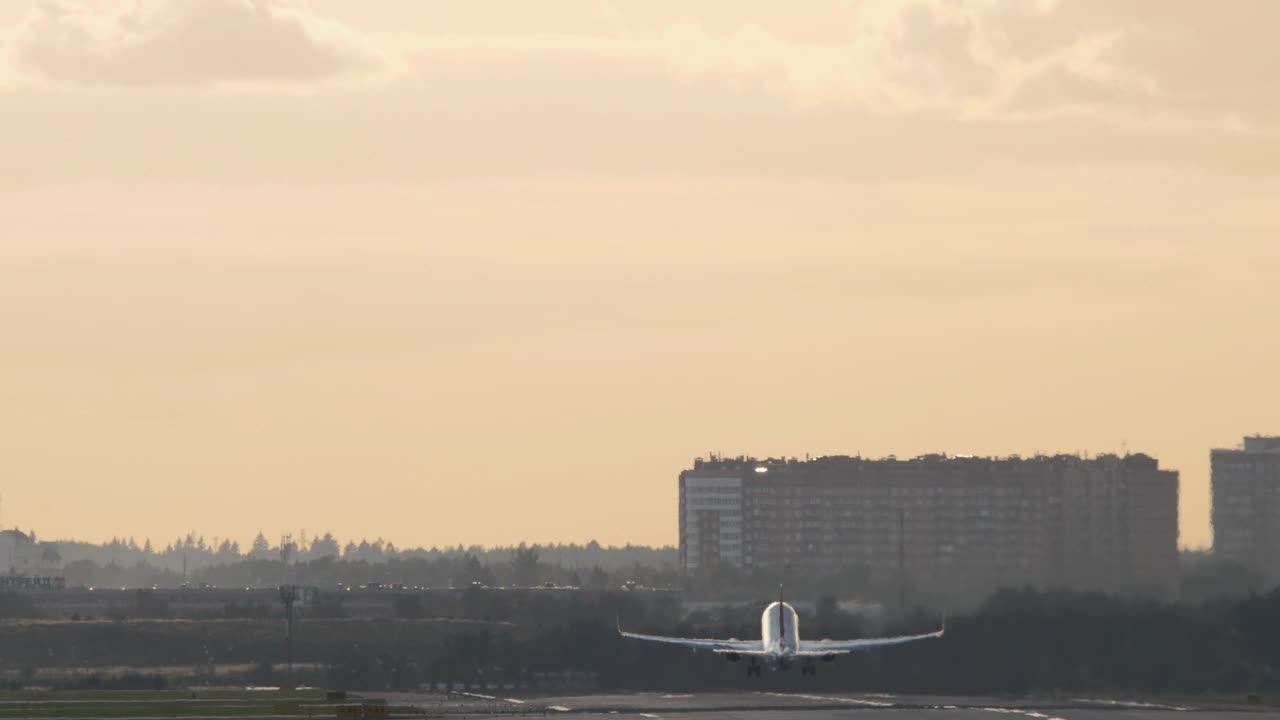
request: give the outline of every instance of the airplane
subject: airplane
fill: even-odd
[[[706,649],[724,656],[729,662],[738,662],[744,657],[748,659],[747,675],[760,677],[762,669],[762,660],[775,670],[787,670],[792,660],[801,660],[801,675],[817,675],[816,659],[831,663],[838,656],[853,652],[941,637],[945,634],[945,619],[940,630],[925,634],[853,640],[800,640],[797,614],[794,608],[784,601],[780,590],[779,601],[769,604],[761,616],[761,640],[726,640],[683,638],[639,634],[623,631],[619,623],[618,631],[625,638],[680,645],[696,649]]]

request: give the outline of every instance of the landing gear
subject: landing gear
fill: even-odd
[[[760,677],[762,672],[762,666],[753,659],[746,667],[747,675],[749,677]]]
[[[817,672],[817,668],[812,661],[806,661],[801,668],[801,674],[805,676],[816,676]]]

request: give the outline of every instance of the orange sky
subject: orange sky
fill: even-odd
[[[1280,62],[1270,42],[1280,3],[1240,0],[1228,15],[1199,0],[1107,2],[818,2],[807,3],[551,0],[541,3],[351,0],[0,1],[0,460],[4,524],[35,528],[44,537],[171,539],[188,531],[241,539],[301,530],[391,539],[400,545],[537,541],[676,542],[675,475],[698,454],[1148,452],[1182,473],[1182,544],[1209,545],[1208,451],[1255,432],[1280,432],[1277,262],[1280,258]]]

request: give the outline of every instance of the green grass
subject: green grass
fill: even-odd
[[[134,667],[255,664],[264,658],[283,659],[285,637],[284,624],[278,620],[140,620],[117,622],[0,622],[0,647],[5,648],[3,663],[7,669],[58,667],[81,668]],[[353,647],[391,656],[413,655],[425,648],[437,647],[461,633],[518,634],[520,629],[504,624],[457,620],[344,620],[308,619],[295,624],[294,656],[302,661],[323,662],[346,655]]]
[[[33,690],[0,692],[0,718],[87,718],[91,717],[116,718],[248,717],[254,716],[307,717],[334,717],[334,701],[326,701],[324,691],[314,690],[250,691],[231,689],[139,691],[109,691]]]
[[[310,700],[324,700],[326,691],[314,689],[294,690],[271,690],[255,691],[233,688],[147,690],[48,690],[32,689],[12,691],[0,691],[0,704],[18,701],[57,701],[78,702],[98,700],[121,701],[203,700],[208,701],[262,701],[267,699]]]

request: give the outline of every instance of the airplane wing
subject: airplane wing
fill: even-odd
[[[915,635],[842,641],[834,640],[801,641],[800,648],[793,654],[797,656],[822,656],[848,653],[901,644],[922,640],[944,637],[945,627],[937,631],[930,633]]]
[[[680,645],[696,649],[703,649],[721,653],[759,654],[763,652],[763,641],[749,641],[685,638],[681,638],[640,634],[623,631],[619,626],[619,633],[625,637],[648,641]]]

